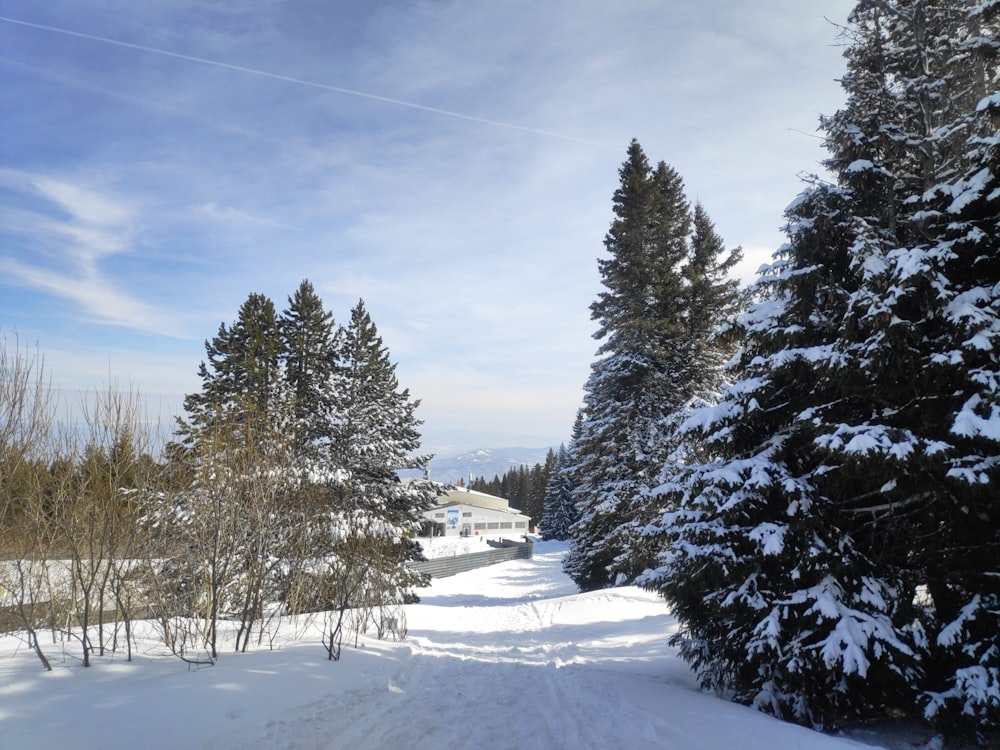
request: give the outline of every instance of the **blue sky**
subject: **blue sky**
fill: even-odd
[[[832,114],[844,99],[836,80],[843,72],[837,29],[854,3],[843,0],[702,0],[502,0],[348,1],[60,0],[0,0],[0,335],[39,345],[52,380],[69,394],[114,380],[146,395],[151,415],[179,413],[183,394],[197,390],[205,343],[253,291],[270,295],[280,311],[302,278],[309,278],[339,323],[362,297],[396,363],[400,383],[420,399],[425,449],[443,453],[477,447],[554,445],[567,438],[596,347],[588,307],[601,289],[596,265],[611,218],[611,199],[629,140],[636,137],[652,161],[665,160],[683,175],[690,198],[702,201],[727,243],[745,247],[745,280],[782,243],[782,212],[800,190],[799,174],[816,171],[823,154],[816,130],[819,114]]]

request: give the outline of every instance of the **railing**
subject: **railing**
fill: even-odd
[[[429,574],[433,578],[440,578],[499,563],[517,559],[532,559],[532,542],[517,542],[509,540],[503,540],[503,547],[491,549],[482,552],[438,558],[422,562],[411,562],[406,564],[417,572]]]

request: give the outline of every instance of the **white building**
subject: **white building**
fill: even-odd
[[[519,511],[510,507],[506,499],[456,486],[437,498],[435,505],[423,513],[425,520],[421,532],[421,536],[472,536],[481,535],[496,536],[500,535],[521,536],[528,533],[530,518]]]

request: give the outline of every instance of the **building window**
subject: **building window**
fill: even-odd
[[[516,522],[515,524],[515,528],[521,529],[526,528],[526,522]]]
[[[444,518],[445,516],[446,515],[442,512],[440,513],[435,513],[435,518]]]
[[[513,526],[512,522],[501,522],[500,525],[500,529],[511,529],[514,527]]]
[[[486,525],[488,529],[498,529],[499,527],[499,523],[497,522],[490,522]]]
[[[485,522],[476,522],[474,525],[474,529],[477,531],[485,530],[487,525]]]
[[[472,512],[463,512],[462,515],[464,517],[472,517]]]

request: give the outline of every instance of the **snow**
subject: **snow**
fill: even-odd
[[[989,416],[985,417],[980,416],[976,410],[981,407],[982,397],[976,394],[967,400],[956,417],[951,431],[957,435],[970,436],[981,436],[994,441],[1000,441],[1000,407],[994,404],[989,406],[990,412]]]
[[[989,168],[985,168],[965,180],[959,181],[952,189],[953,202],[948,208],[949,213],[959,213],[968,205],[978,199],[993,180],[993,176]]]
[[[522,536],[512,536],[509,532],[506,536],[482,535],[477,535],[466,537],[457,536],[449,537],[448,536],[418,539],[426,559],[433,559],[488,551],[492,548],[487,544],[487,540],[500,541],[504,539],[515,541],[524,541]]]
[[[750,531],[749,538],[761,545],[762,555],[780,555],[784,549],[784,537],[787,530],[787,526],[770,523],[763,523]]]
[[[859,159],[850,163],[845,170],[848,173],[852,173],[875,170],[875,166],[872,161],[865,159]]]
[[[819,435],[813,442],[825,449],[863,455],[874,453],[890,455],[902,460],[911,454],[917,446],[917,438],[908,431],[893,430],[883,425],[866,424],[855,426],[840,424],[832,435]],[[900,435],[903,439],[896,439],[893,434]]]
[[[980,100],[977,104],[976,111],[981,112],[992,107],[996,107],[1000,106],[1000,92],[996,92]]]
[[[699,750],[745,747],[833,749],[867,747],[846,738],[823,735],[699,691],[690,671],[666,642],[677,626],[660,597],[637,588],[626,587],[580,594],[561,570],[562,542],[536,543],[534,559],[509,562],[438,580],[422,593],[422,602],[406,607],[409,635],[403,642],[384,642],[363,636],[358,648],[346,645],[340,662],[327,661],[317,631],[304,622],[290,623],[273,650],[261,649],[244,654],[224,653],[213,667],[190,669],[146,639],[134,661],[99,656],[89,670],[80,667],[71,643],[64,653],[43,637],[55,670],[46,674],[23,642],[11,636],[0,637],[0,747],[46,749],[72,747],[132,750],[136,748],[519,748],[643,748]]]

